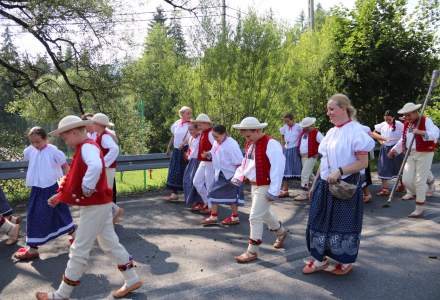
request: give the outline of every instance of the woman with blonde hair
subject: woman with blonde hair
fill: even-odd
[[[359,123],[351,121],[355,118],[356,112],[348,97],[342,94],[335,94],[327,102],[327,115],[334,127],[329,130],[319,145],[318,151],[322,156],[321,163],[311,190],[311,204],[306,233],[307,247],[312,257],[306,263],[303,269],[303,274],[308,274],[323,270],[330,272],[336,275],[343,275],[350,272],[358,254],[362,227],[363,211],[363,201],[360,178],[360,171],[368,166],[368,152],[374,148],[374,141],[362,128]],[[338,198],[330,190],[330,186],[337,184],[340,180],[357,186],[353,195],[347,199]],[[327,257],[333,259],[336,263],[331,265]]]
[[[184,173],[187,163],[184,154],[188,146],[188,141],[190,136],[188,128],[192,117],[192,109],[186,106],[180,107],[179,113],[180,119],[173,123],[171,130],[172,136],[166,153],[171,153],[171,157],[170,162],[167,180],[167,187],[171,190],[171,194],[165,199],[169,201],[174,201],[178,199],[177,192],[183,190],[183,181]]]

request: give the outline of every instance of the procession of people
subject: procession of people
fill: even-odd
[[[420,104],[406,103],[397,113],[405,117],[402,124],[390,110],[384,112],[384,122],[375,125],[373,130],[359,123],[356,117],[356,110],[345,94],[335,94],[328,99],[325,110],[332,126],[324,135],[319,129],[316,118],[309,115],[296,124],[293,113],[287,113],[282,116],[284,124],[279,130],[282,137],[280,141],[270,136],[263,130],[269,125],[249,115],[233,126],[246,141],[242,145],[228,134],[228,129],[223,124],[215,124],[207,114],[201,113],[194,120],[192,108],[185,106],[178,111],[179,117],[171,126],[171,138],[167,151],[171,157],[166,187],[171,191],[164,201],[178,201],[181,197],[192,212],[201,214],[200,225],[207,226],[221,224],[227,226],[240,226],[239,207],[245,204],[245,185],[250,184],[248,247],[234,259],[239,263],[249,263],[259,258],[265,224],[274,235],[273,248],[282,249],[289,232],[271,208],[274,202],[293,196],[289,192],[289,183],[299,181],[300,193],[294,196],[293,200],[309,203],[310,207],[305,236],[305,244],[310,254],[303,268],[303,274],[309,274],[321,271],[343,276],[351,271],[359,253],[363,220],[364,205],[372,199],[368,186],[372,184],[369,165],[369,155],[375,148],[375,140],[379,141],[378,176],[382,183],[377,196],[388,196],[390,192],[390,181],[397,179],[405,151],[410,151],[398,190],[404,193],[403,200],[415,200],[415,209],[408,217],[423,218],[426,195],[432,195],[435,181],[430,170],[440,131],[431,119],[419,113]],[[27,210],[26,247],[19,249],[14,255],[17,260],[31,260],[39,258],[38,247],[63,234],[70,235],[69,261],[58,289],[51,292],[38,292],[35,297],[40,300],[68,299],[87,268],[90,252],[96,240],[103,251],[111,255],[124,280],[123,286],[112,293],[115,298],[121,298],[142,286],[142,282],[133,268],[135,263],[115,233],[114,224],[121,222],[124,211],[116,202],[116,159],[120,152],[116,133],[108,128],[114,126],[106,114],[96,113],[79,117],[71,115],[61,119],[56,130],[48,134],[59,137],[74,151],[72,162],[68,164],[64,153],[48,142],[48,135],[41,127],[33,127],[28,134],[30,145],[24,150],[24,159],[29,161],[26,183],[32,189]],[[5,196],[0,189],[0,234],[7,235],[6,245],[14,245],[19,239],[20,217],[14,216]],[[81,216],[74,223],[68,206],[79,206]],[[230,215],[219,218],[219,209],[221,205],[230,207]]]

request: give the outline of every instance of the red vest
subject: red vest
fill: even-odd
[[[319,143],[318,143],[316,138],[318,133],[318,129],[314,128],[307,133],[308,135],[308,158],[313,157],[318,154],[318,151]],[[300,147],[301,141],[304,134],[306,134],[304,130],[303,130],[300,136],[298,144],[298,148]]]
[[[419,152],[434,152],[435,150],[436,144],[432,141],[424,141],[422,136],[420,135],[415,135],[416,151]],[[407,131],[411,123],[410,123],[406,121],[405,120],[404,125],[402,140],[402,145],[403,149],[406,149],[406,145]],[[421,130],[425,131],[426,129],[426,117],[422,115],[420,124],[418,129]]]
[[[211,159],[206,158],[202,158],[201,154],[204,152],[207,152],[211,150],[212,146],[212,145],[209,139],[209,134],[212,130],[212,128],[209,128],[202,132],[201,135],[198,150],[198,160],[201,161],[211,161]]]
[[[106,129],[102,134],[98,135],[96,139],[96,142],[104,156],[109,152],[109,149],[102,146],[102,139],[104,134],[112,135]],[[117,164],[116,165],[116,160],[108,167],[111,168],[116,168]]]
[[[272,137],[265,135],[255,143],[255,160],[256,176],[256,180],[257,186],[270,185],[270,166],[271,168],[270,162],[266,154],[267,146],[269,141]],[[249,146],[251,145],[249,142],[246,146],[246,156]]]
[[[64,183],[61,184],[58,190],[58,197],[60,201],[69,205],[87,206],[104,204],[112,202],[112,190],[107,186],[107,182],[102,152],[100,155],[103,168],[102,169],[101,174],[95,189],[96,190],[89,198],[82,195],[82,181],[88,167],[83,160],[81,154],[81,149],[84,144],[92,144],[99,148],[99,147],[92,139],[88,139],[77,146],[72,160],[68,174],[66,175]]]

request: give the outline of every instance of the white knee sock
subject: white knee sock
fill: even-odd
[[[122,271],[122,274],[124,278],[125,284],[125,285],[129,287],[130,286],[134,284],[139,281],[139,278],[137,274],[133,268],[129,269],[125,270],[127,271]]]
[[[74,286],[69,285],[63,281],[62,281],[58,289],[55,293],[55,296],[60,298],[61,299],[65,299],[70,298],[71,293],[73,292]]]

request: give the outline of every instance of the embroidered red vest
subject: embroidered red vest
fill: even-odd
[[[109,149],[102,146],[102,139],[104,134],[109,134],[110,136],[110,131],[109,133],[106,129],[102,134],[98,135],[96,139],[96,142],[104,156],[109,152]],[[116,168],[117,166],[116,160],[108,167],[111,168]]]
[[[318,129],[314,128],[307,133],[308,135],[308,156],[309,158],[314,156],[318,154],[319,143],[318,143],[316,138],[318,133]],[[300,136],[298,143],[298,148],[300,147],[301,141],[304,134],[306,134],[304,130],[303,130]]]
[[[424,141],[422,136],[420,135],[415,135],[416,151],[419,152],[434,152],[435,150],[436,144],[432,141]],[[402,146],[405,150],[406,148],[407,131],[411,124],[410,122],[405,121],[404,124],[402,140]],[[425,131],[426,129],[426,117],[422,115],[420,124],[418,129],[421,130]]]
[[[270,166],[271,168],[270,162],[266,154],[267,146],[269,141],[271,137],[267,135],[266,134],[255,143],[255,160],[256,176],[256,180],[257,186],[270,185]],[[248,149],[251,144],[249,142],[246,146],[246,154]]]
[[[92,139],[88,139],[77,146],[70,165],[70,169],[65,178],[65,180],[60,186],[58,190],[58,197],[60,201],[69,205],[87,206],[104,204],[112,202],[112,190],[107,186],[107,182],[104,164],[103,156],[101,152],[101,162],[103,167],[97,184],[95,188],[96,191],[89,197],[82,196],[82,181],[88,167],[83,160],[81,154],[81,149],[84,144],[92,144],[99,148],[99,146]]]
[[[201,134],[198,150],[198,160],[201,161],[211,161],[211,159],[206,158],[202,158],[201,154],[204,152],[207,152],[211,150],[212,146],[212,145],[209,139],[209,134],[212,130],[212,128],[211,128],[204,130]]]

